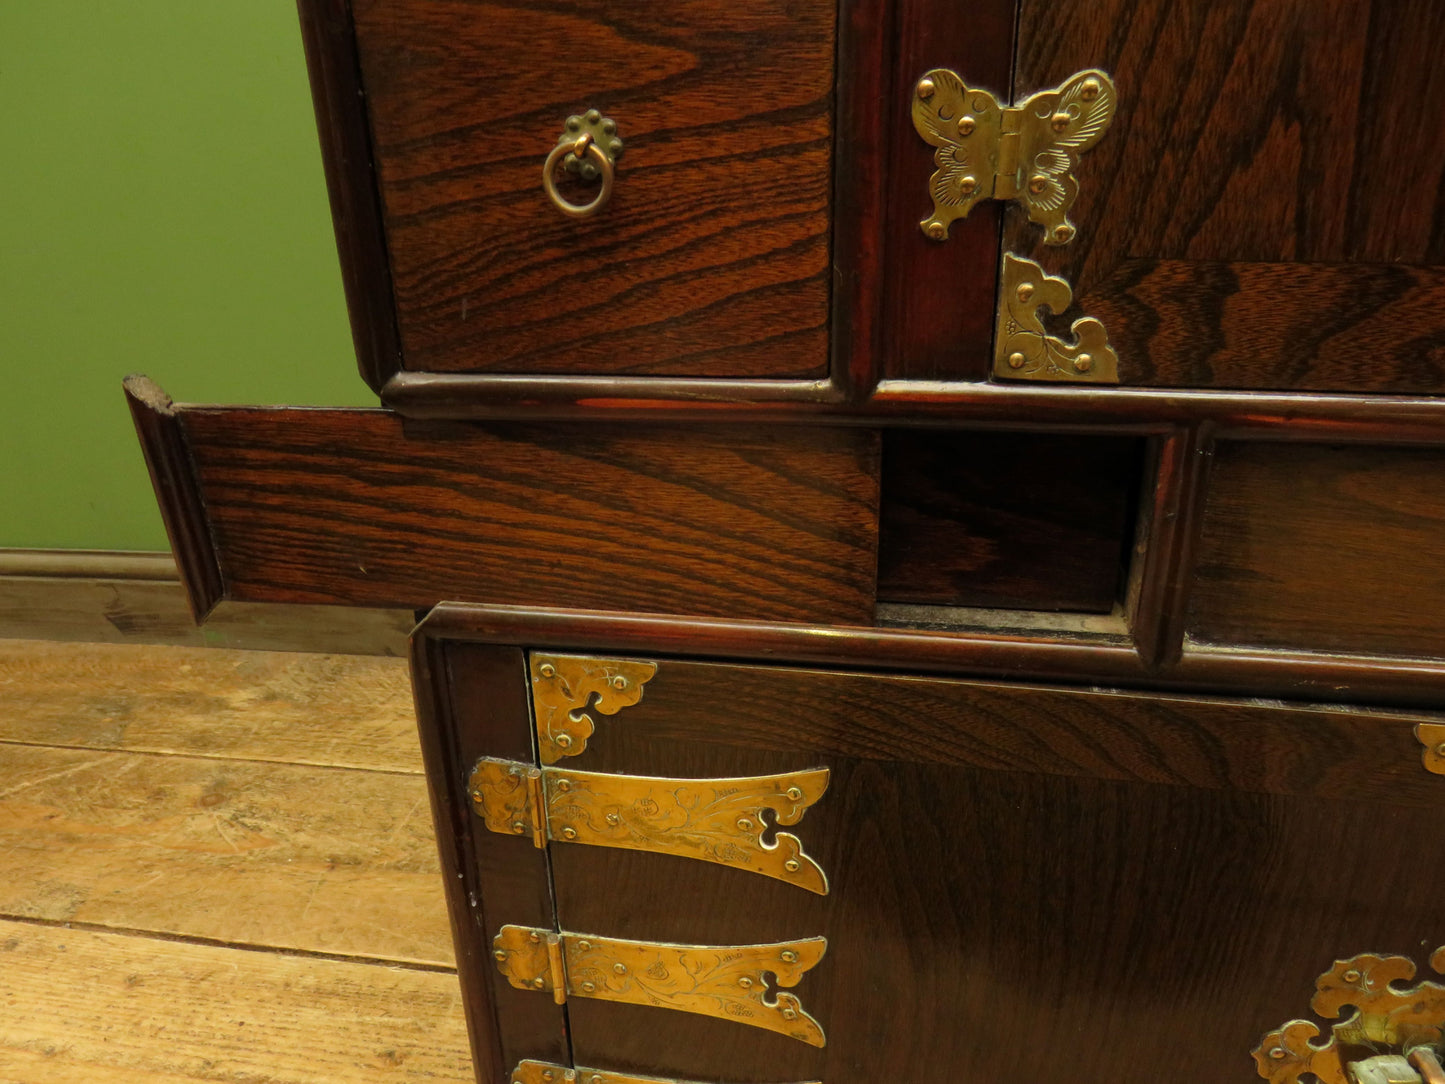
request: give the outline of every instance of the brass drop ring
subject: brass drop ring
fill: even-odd
[[[547,156],[543,169],[543,185],[549,198],[557,209],[569,217],[582,218],[594,215],[606,205],[612,193],[614,174],[612,160],[597,144],[591,134],[585,133],[574,142],[559,142]],[[598,170],[601,181],[600,191],[592,201],[584,205],[572,204],[557,191],[554,175],[564,156],[569,153],[574,154],[578,160],[589,158]]]

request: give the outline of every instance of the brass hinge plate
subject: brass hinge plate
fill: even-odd
[[[1072,289],[1064,279],[1046,274],[1039,263],[1005,252],[1000,272],[1000,291],[995,339],[994,376],[1001,379],[1105,384],[1119,384],[1118,359],[1101,321],[1087,316],[1074,321],[1071,330],[1075,340],[1071,343],[1046,331],[1038,310],[1044,307],[1057,314],[1065,311],[1073,301]]]
[[[519,1062],[511,1075],[511,1084],[693,1084],[669,1078],[648,1077],[578,1066],[574,1068],[529,1059]]]
[[[658,1007],[719,1018],[779,1033],[816,1047],[825,1046],[823,1029],[792,993],[777,991],[771,1002],[766,999],[772,983],[790,989],[824,957],[827,939],[820,937],[775,944],[709,946],[638,942],[505,924],[493,940],[493,956],[501,973],[514,988],[552,993],[558,1004],[578,997]]]
[[[537,847],[556,841],[675,855],[753,872],[822,894],[828,893],[827,876],[794,834],[778,831],[771,845],[765,841],[770,829],[764,813],[771,813],[777,825],[794,826],[827,789],[830,770],[821,768],[772,776],[699,779],[646,777],[575,771],[556,767],[539,768],[516,762],[483,757],[473,768],[468,782],[472,805],[489,830],[502,834],[530,836]]]
[[[655,675],[658,666],[653,662],[550,654],[532,653],[529,660],[534,715],[540,763],[550,764],[583,751],[595,728],[593,713],[610,716],[642,699],[643,685]]]
[[[1045,243],[1058,245],[1069,242],[1077,232],[1067,216],[1079,192],[1073,171],[1081,154],[1099,141],[1113,118],[1118,93],[1107,73],[1095,70],[1080,72],[1056,88],[1035,93],[1018,107],[1004,107],[990,92],[968,86],[958,74],[945,68],[928,71],[914,86],[912,112],[913,125],[924,140],[936,148],[934,159],[938,168],[929,179],[934,213],[919,224],[927,237],[944,241],[953,221],[965,217],[979,201],[989,198],[1018,201],[1033,222],[1043,226]]]
[[[1445,724],[1434,724],[1420,723],[1415,728],[1415,735],[1423,746],[1423,760],[1425,768],[1432,773],[1445,775]]]

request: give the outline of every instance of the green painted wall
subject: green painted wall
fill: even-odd
[[[161,549],[167,546],[119,384],[127,372],[147,372],[178,401],[361,405],[376,402],[355,371],[294,0],[81,0],[0,0],[0,363],[5,377],[0,402],[0,546]]]

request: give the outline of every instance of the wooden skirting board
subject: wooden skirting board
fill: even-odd
[[[219,647],[267,650],[403,656],[414,616],[407,610],[222,602],[201,627],[194,623],[171,555],[161,552],[0,549],[0,639],[20,639]]]

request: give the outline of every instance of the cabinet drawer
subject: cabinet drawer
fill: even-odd
[[[1427,715],[702,661],[668,655],[593,659],[585,682],[566,653],[470,643],[429,635],[424,625],[414,661],[442,823],[461,830],[457,921],[476,971],[464,977],[474,1011],[490,1013],[478,1059],[509,1072],[521,1059],[557,1060],[563,1010],[575,1063],[607,1071],[704,1081],[923,1079],[942,1064],[979,1079],[1042,1078],[1057,1066],[1064,1041],[1071,1077],[1086,1083],[1129,1079],[1140,1062],[1186,1065],[1202,1079],[1249,1079],[1250,1053],[1267,1033],[1305,1010],[1318,974],[1366,950],[1426,958],[1445,938],[1436,898],[1445,863],[1419,840],[1445,807],[1445,777],[1426,769],[1415,728]],[[673,779],[679,809],[691,809],[702,779],[829,770],[826,792],[772,827],[794,835],[828,878],[828,893],[674,852],[566,842],[558,831],[540,852],[529,837],[484,828],[459,789],[476,757],[526,757],[534,723],[565,718],[577,739],[545,771]],[[826,1035],[822,1047],[738,1018],[747,1013],[666,1011],[676,976],[659,967],[650,1004],[598,992],[632,982],[628,972],[570,977],[564,1006],[502,977],[489,940],[506,924],[560,931],[567,953],[605,938],[671,945],[777,948],[825,937],[826,953],[801,976],[779,970],[778,981]],[[546,866],[552,891],[517,887]],[[755,830],[752,810],[742,804],[738,829]],[[558,672],[572,683],[559,701]]]
[[[776,0],[496,3],[431,0],[355,0],[355,31],[374,141],[404,366],[433,371],[780,377],[821,374],[827,362],[828,244],[835,6],[830,0]],[[568,120],[591,109],[614,121],[622,144],[611,201],[594,218],[571,219],[552,206],[542,187],[542,166]],[[594,193],[579,186],[568,198],[584,205]]]

